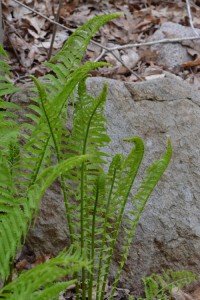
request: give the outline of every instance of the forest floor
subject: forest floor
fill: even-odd
[[[177,0],[142,0],[88,1],[75,0],[67,1],[63,0],[59,15],[58,22],[67,28],[57,27],[55,40],[53,44],[52,55],[59,51],[63,44],[74,29],[83,24],[88,20],[96,15],[120,12],[125,15],[110,22],[103,26],[95,37],[94,40],[103,46],[109,47],[127,45],[131,43],[143,43],[149,40],[156,30],[163,24],[168,21],[185,26],[193,26],[197,29],[200,28],[200,0],[194,0],[189,2],[190,6],[187,5],[187,1]],[[16,82],[22,82],[27,81],[29,75],[31,74],[37,77],[44,75],[48,70],[42,63],[47,60],[50,55],[50,50],[54,24],[40,15],[26,8],[13,0],[3,0],[4,40],[4,45],[10,56],[12,69]],[[138,47],[128,48],[114,51],[115,57],[109,52],[105,51],[100,47],[91,43],[88,48],[84,60],[86,61],[103,60],[112,64],[112,68],[103,68],[93,72],[92,76],[103,76],[130,82],[134,82],[141,81],[146,79],[146,70],[151,75],[162,76],[164,71],[168,71],[192,82],[199,80],[198,73],[200,66],[200,49],[195,48],[192,41],[188,41],[187,46],[188,51],[192,56],[192,61],[185,62],[177,68],[170,68],[163,64],[158,64],[156,61],[157,53],[147,46],[142,45]],[[51,20],[55,20],[58,7],[58,0],[24,0],[20,2]],[[166,38],[174,38],[166,32],[165,32]],[[123,61],[125,66],[121,64],[119,60]],[[191,16],[189,16],[188,7],[190,10]]]

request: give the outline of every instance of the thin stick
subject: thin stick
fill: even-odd
[[[134,43],[121,46],[112,47],[110,48],[106,48],[107,51],[121,50],[124,49],[136,47],[145,46],[149,46],[157,44],[170,43],[177,43],[188,40],[196,40],[200,39],[200,36],[190,36],[192,37],[177,38],[167,39],[163,39],[149,42],[139,43]]]
[[[99,62],[97,61],[101,60],[101,58],[105,55],[107,51],[104,49],[102,49],[102,51],[98,57],[93,61],[95,62]]]
[[[50,48],[48,54],[47,60],[50,60],[52,54],[53,46],[55,39],[57,28],[57,24],[54,24],[53,28],[53,32],[51,41]],[[62,0],[59,0],[59,4],[58,9],[56,16],[55,21],[58,23],[60,16],[60,12],[62,5]]]
[[[192,15],[191,13],[190,0],[186,0],[186,3],[188,15],[189,19],[190,25],[194,33],[198,36],[199,36],[199,34],[195,28],[193,24]]]

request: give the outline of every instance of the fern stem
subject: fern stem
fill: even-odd
[[[71,243],[73,243],[73,239],[72,224],[70,215],[70,211],[68,202],[67,198],[66,189],[65,180],[63,175],[61,175],[61,186],[64,198],[64,202],[66,210],[66,215],[69,229],[70,239]],[[51,136],[52,137],[55,149],[58,163],[62,162],[61,161],[61,157],[60,152],[55,135],[54,134],[52,126],[45,108],[43,101],[42,100],[42,104],[45,115],[47,121]]]
[[[86,214],[87,217],[89,206],[87,202],[85,206],[84,199],[84,183],[85,167],[85,163],[82,163],[81,172],[81,212],[80,216],[81,220],[81,249],[82,253],[85,246],[84,242],[85,236],[85,226],[84,217]],[[87,150],[87,144],[89,133],[89,131],[91,123],[96,111],[101,103],[101,101],[99,101],[92,112],[88,121],[87,128],[86,126],[85,138],[84,138],[82,154],[86,154]],[[86,295],[86,274],[84,268],[82,270],[82,275],[83,295],[83,300],[85,299]],[[85,210],[85,215],[84,216],[84,212]],[[87,254],[87,251],[84,252]],[[92,251],[94,250],[93,248]]]
[[[127,238],[126,239],[126,243],[124,247],[124,251],[122,256],[122,260],[120,261],[120,265],[118,269],[117,274],[115,278],[115,280],[112,286],[111,294],[110,295],[109,300],[112,300],[116,289],[117,284],[119,280],[119,278],[121,274],[121,272],[124,266],[125,261],[127,260],[129,248],[130,244],[131,244],[133,235],[134,235],[135,229],[139,221],[139,219],[141,215],[143,210],[146,205],[147,199],[142,208],[140,213],[138,215],[137,213],[137,218],[135,220],[134,225],[130,231],[130,232]]]
[[[47,123],[50,133],[49,137],[47,139],[45,146],[45,150],[43,151],[43,155],[41,156],[40,163],[38,167],[37,172],[34,177],[36,180],[36,174],[38,174],[49,142],[50,138],[52,137],[52,138],[54,145],[58,163],[62,162],[61,161],[61,157],[60,150],[58,146],[57,140],[54,133],[53,125],[56,125],[51,123],[48,113],[46,109],[45,104],[47,101],[47,97],[46,92],[43,85],[41,85],[37,79],[33,77],[33,79],[39,92],[42,107]],[[63,175],[61,175],[61,187],[63,194],[67,220],[69,229],[70,239],[71,243],[73,243],[73,239],[72,224],[70,214],[69,204],[68,203],[66,191],[65,179]]]
[[[85,167],[85,163],[82,163],[81,170],[81,216],[80,214],[81,222],[81,253],[83,256],[83,253],[85,245],[84,241],[85,235],[84,216],[84,211],[85,207],[84,202],[84,183]],[[86,273],[85,268],[82,268],[82,288],[83,290],[82,299],[85,300],[86,296]],[[85,154],[86,152],[87,145],[87,141],[89,130],[89,125],[87,128],[83,146],[83,150],[82,153]],[[85,251],[85,252],[87,256],[87,251]]]
[[[80,221],[81,229],[81,254],[82,256],[85,251],[84,250],[85,243],[84,245],[84,239],[85,235],[84,230],[85,232],[84,223],[84,171],[85,167],[84,163],[82,163],[81,170],[81,210],[80,215],[81,223]],[[86,296],[86,282],[85,284],[86,279],[86,275],[85,268],[82,268],[82,287],[83,291],[82,295],[82,299],[85,300]],[[84,151],[83,152],[84,154]]]
[[[92,264],[91,268],[91,272],[89,280],[88,297],[89,300],[92,300],[92,292],[93,284],[94,270],[95,264],[94,260],[95,252],[95,246],[94,242],[95,234],[95,223],[96,219],[97,207],[99,195],[99,190],[98,181],[97,183],[97,187],[95,200],[93,216],[92,223],[92,229],[91,246],[91,260]]]
[[[103,300],[107,279],[114,250],[117,238],[121,224],[125,209],[126,204],[132,187],[139,168],[143,157],[144,149],[144,145],[141,139],[137,137],[131,137],[133,138],[124,139],[129,142],[133,142],[135,144],[135,148],[133,148],[126,160],[124,164],[124,168],[126,169],[127,168],[127,164],[133,164],[133,169],[130,169],[130,171],[128,174],[128,181],[125,193],[122,200],[121,207],[114,232],[114,237],[111,244],[106,265],[105,275],[104,276],[102,289],[101,296],[101,300]],[[119,194],[120,196],[120,192],[124,187],[120,185],[119,185]],[[122,177],[123,175],[123,169],[121,175]],[[123,180],[121,184],[125,184]]]
[[[115,231],[113,240],[111,244],[110,250],[108,255],[108,259],[106,265],[107,266],[105,270],[105,274],[103,279],[103,283],[101,291],[101,298],[99,299],[103,300],[104,298],[105,291],[107,279],[110,268],[110,266],[112,258],[115,245],[116,240],[118,235],[120,226],[124,211],[125,207],[125,203],[124,202],[121,210],[118,219],[116,226],[116,230]],[[123,201],[125,202],[127,200]]]
[[[106,240],[106,232],[108,219],[108,215],[109,211],[111,198],[114,186],[116,174],[117,167],[116,169],[115,167],[114,172],[112,182],[110,190],[106,207],[105,217],[103,229],[103,238],[101,247],[99,263],[98,272],[97,283],[96,300],[100,299],[99,298],[100,281],[102,268],[103,256],[103,252]]]
[[[72,223],[70,213],[70,209],[67,196],[66,189],[65,179],[63,175],[61,175],[61,187],[63,194],[65,207],[67,220],[69,230],[70,240],[71,244],[75,243],[74,242],[72,226]]]
[[[12,282],[12,274],[13,276],[12,272],[13,274],[14,264],[14,258],[12,258],[10,259],[9,268],[9,274],[5,281],[4,286],[5,286]]]
[[[49,143],[49,141],[51,137],[50,134],[46,141],[44,148],[42,152],[42,154],[39,161],[37,165],[37,167],[33,175],[32,176],[30,183],[28,188],[30,188],[30,186],[34,184],[36,180],[38,175],[43,161],[46,151],[47,147]]]
[[[125,208],[125,207],[130,190],[129,191],[124,199],[123,205],[122,205],[117,222],[115,231],[114,233],[114,237],[110,247],[110,250],[108,255],[108,259],[106,264],[107,266],[105,272],[101,294],[101,300],[103,300],[106,286],[107,278],[109,273],[110,267],[111,262],[115,245],[119,231],[119,230],[121,223]]]

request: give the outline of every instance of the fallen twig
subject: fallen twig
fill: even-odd
[[[57,24],[54,24],[53,28],[53,32],[50,46],[47,59],[50,60],[52,54],[53,46],[56,34],[57,28]],[[55,17],[55,21],[57,22],[59,21],[61,6],[62,8],[62,0],[59,0],[59,4],[57,12]]]
[[[104,49],[103,48],[100,54],[94,61],[95,62],[96,62],[100,61],[102,57],[106,54],[107,51]]]
[[[190,0],[186,0],[186,3],[188,15],[190,23],[190,25],[194,33],[198,36],[199,36],[199,34],[195,28],[193,24],[192,15],[191,13]]]
[[[193,36],[189,37],[179,38],[163,39],[154,41],[138,43],[133,43],[125,45],[113,47],[107,48],[108,47],[103,47],[108,51],[120,50],[130,48],[144,46],[149,46],[157,44],[170,43],[179,43],[183,41],[190,40],[195,40],[200,39],[200,36]]]

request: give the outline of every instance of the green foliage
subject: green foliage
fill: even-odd
[[[6,61],[7,55],[1,45],[0,46],[0,58],[1,56],[0,63],[0,113],[0,123],[1,141],[0,150],[5,148],[4,147],[8,148],[7,147],[7,146],[11,140],[15,139],[16,136],[18,131],[18,125],[13,119],[15,118],[15,114],[13,114],[12,109],[16,109],[20,108],[18,106],[14,104],[9,102],[5,102],[2,98],[3,96],[8,95],[14,93],[18,91],[18,89],[14,87],[10,78],[11,73],[9,64]]]
[[[145,292],[145,299],[149,300],[158,299],[165,300],[169,299],[172,294],[172,290],[173,288],[180,289],[196,280],[196,276],[190,272],[185,270],[177,271],[177,272],[170,270],[166,271],[168,272],[163,272],[162,276],[155,274],[153,274],[149,277],[145,277],[142,279],[144,284]],[[142,298],[138,299],[141,300]]]
[[[84,267],[88,269],[89,263],[81,257],[80,250],[78,251],[71,248],[67,253],[64,251],[55,258],[51,259],[45,263],[41,264],[32,269],[21,274],[16,280],[12,282],[7,285],[1,290],[0,299],[5,299],[14,300],[18,299],[23,300],[47,300],[51,299],[69,286],[75,283],[75,280],[71,280],[66,282],[57,282],[55,281],[67,275],[73,275],[74,272],[78,272],[80,269]]]
[[[0,276],[7,285],[1,290],[0,299],[50,299],[67,287],[68,283],[54,283],[57,279],[65,274],[76,273],[77,291],[77,298],[79,294],[78,289],[80,282],[82,286],[81,298],[92,300],[93,286],[97,286],[96,300],[103,299],[111,263],[118,236],[122,223],[124,227],[124,243],[121,248],[121,259],[110,297],[112,299],[123,267],[127,257],[130,244],[140,217],[150,195],[169,163],[172,155],[171,145],[169,140],[166,153],[160,159],[147,169],[146,174],[133,196],[131,190],[144,154],[144,144],[140,137],[125,138],[125,142],[133,143],[132,149],[126,158],[121,154],[116,154],[105,172],[108,154],[103,149],[109,142],[104,114],[104,107],[108,87],[104,87],[99,97],[95,98],[88,94],[86,89],[85,80],[92,69],[107,65],[103,63],[91,63],[81,64],[85,50],[91,38],[101,25],[120,14],[113,14],[94,18],[74,32],[67,41],[62,50],[47,64],[50,69],[51,73],[45,76],[45,84],[32,76],[37,94],[29,108],[32,112],[28,114],[30,122],[19,126],[12,110],[18,108],[2,100],[2,106],[4,110],[0,110],[0,120],[11,123],[7,134],[5,124],[0,129],[0,134],[2,142],[0,148],[0,242]],[[79,260],[77,262],[77,252],[72,251],[66,255],[62,254],[44,265],[36,268],[23,274],[12,283],[7,284],[8,279],[12,272],[12,267],[16,252],[24,241],[30,225],[37,214],[39,204],[46,190],[59,177],[66,210],[66,215],[71,243],[80,249]],[[69,97],[74,99],[73,128],[70,134],[66,129],[67,111]],[[128,217],[124,214],[128,198],[132,203],[132,209]],[[10,80],[7,81],[11,92],[16,92]],[[2,96],[9,92],[2,83]],[[90,269],[87,267],[90,260]]]

